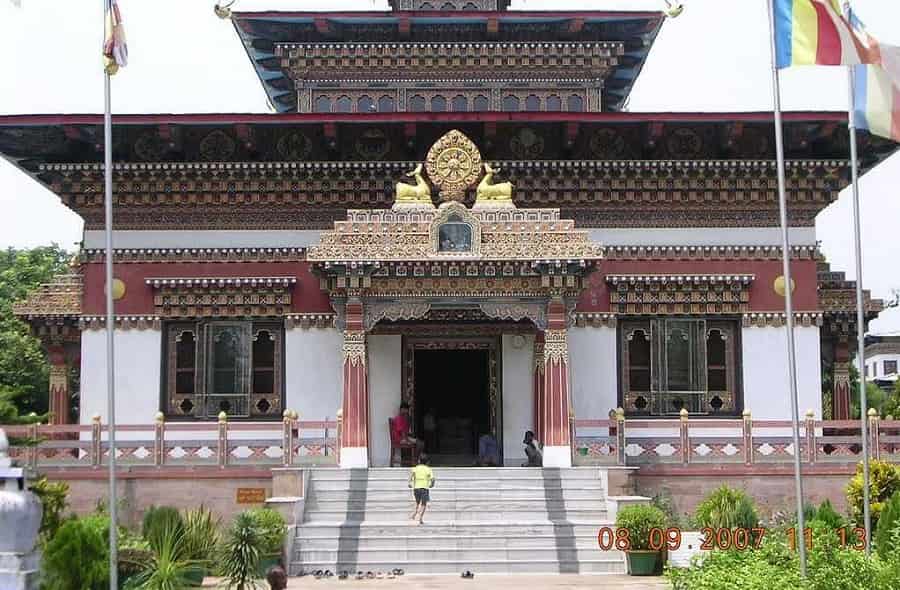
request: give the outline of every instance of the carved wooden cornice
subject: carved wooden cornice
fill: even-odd
[[[130,315],[118,315],[114,318],[116,330],[128,330],[132,329],[143,330],[161,330],[161,317],[153,315],[144,316]],[[87,315],[81,317],[79,323],[82,330],[93,330],[104,329],[106,325],[106,316]]]
[[[457,77],[469,82],[475,73],[479,77],[508,76],[512,73],[525,77],[569,76],[576,75],[603,78],[614,67],[625,50],[623,42],[562,42],[528,43],[506,42],[426,43],[393,43],[314,43],[306,44],[280,43],[275,45],[275,54],[280,60],[282,69],[298,84],[309,78],[351,78],[381,76],[428,79],[436,77]]]
[[[783,327],[786,321],[786,316],[784,313],[772,312],[755,312],[742,314],[742,323],[743,327]],[[816,312],[795,312],[794,317],[795,325],[805,327],[817,326],[821,327],[823,324],[823,314]]]
[[[336,315],[332,313],[305,313],[301,314],[289,314],[285,315],[285,325],[286,329],[292,329],[296,328],[303,329],[310,329],[314,328],[323,329],[334,328]]]
[[[170,318],[207,317],[281,317],[290,311],[292,298],[289,291],[296,282],[296,277],[215,277],[177,278],[148,278],[145,282],[155,290],[153,300],[157,315]]]
[[[609,293],[610,308],[621,314],[735,314],[749,311],[750,289],[754,275],[606,275],[606,280],[611,286]]]
[[[627,260],[632,261],[655,260],[782,260],[782,248],[777,246],[720,245],[708,246],[654,245],[650,246],[636,245],[626,246],[604,246],[604,252],[606,260]],[[797,260],[819,260],[822,256],[817,246],[791,246],[791,258]]]
[[[615,328],[617,324],[617,315],[613,313],[583,312],[575,312],[574,317],[576,327],[592,327],[596,328],[600,327],[611,328]]]
[[[334,221],[345,219],[348,207],[388,208],[393,202],[393,181],[414,166],[412,162],[257,162],[117,164],[114,179],[117,229],[302,229],[330,227]],[[516,187],[516,204],[523,208],[562,206],[563,217],[572,218],[582,227],[744,227],[777,225],[777,186],[773,161],[693,161],[594,160],[534,161],[503,161],[496,163]],[[842,185],[845,162],[829,160],[789,161],[788,189],[791,220],[794,226],[812,226],[817,213],[833,201]],[[45,164],[40,167],[40,175],[68,206],[84,217],[87,229],[103,228],[103,166],[95,164]]]
[[[66,274],[54,278],[50,283],[43,284],[36,290],[29,294],[24,301],[13,305],[13,314],[30,322],[38,322],[44,319],[75,318],[81,315],[83,292],[83,277],[78,274]]]
[[[285,247],[283,248],[138,248],[118,249],[114,250],[114,260],[116,264],[126,263],[213,262],[296,262],[306,260],[306,248]],[[79,258],[81,262],[98,263],[105,261],[105,249],[86,249],[81,251]]]

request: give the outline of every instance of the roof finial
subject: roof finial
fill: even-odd
[[[223,6],[217,3],[214,7],[214,11],[217,16],[222,19],[230,19],[232,14],[230,8],[235,4],[236,0],[232,0]]]
[[[684,8],[683,4],[679,3],[675,4],[670,0],[664,0],[667,7],[665,11],[666,15],[671,18],[675,18],[682,14]]]

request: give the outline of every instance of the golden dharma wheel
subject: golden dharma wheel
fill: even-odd
[[[431,182],[439,189],[440,201],[463,201],[468,188],[475,184],[481,174],[482,166],[482,158],[477,146],[464,134],[457,130],[452,130],[440,138],[430,149],[426,157],[425,167]]]

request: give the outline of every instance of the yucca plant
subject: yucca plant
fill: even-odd
[[[130,590],[182,590],[193,585],[192,572],[196,571],[198,563],[194,560],[188,558],[186,552],[184,529],[169,523],[166,527],[154,530],[154,539],[150,542],[153,549],[151,558],[143,563],[139,572],[128,580],[126,588]]]
[[[228,588],[235,588],[239,590],[252,590],[260,587],[258,569],[261,553],[263,540],[253,516],[246,511],[237,515],[225,538],[220,559],[223,566],[223,574],[226,579],[225,583]]]
[[[184,513],[184,543],[186,556],[191,559],[203,562],[211,562],[215,557],[215,553],[220,541],[220,520],[208,509],[202,505],[198,508]]]

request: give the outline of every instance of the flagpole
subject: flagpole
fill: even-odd
[[[118,590],[117,572],[117,505],[116,480],[115,406],[114,333],[115,328],[113,286],[113,252],[112,217],[113,212],[112,165],[111,77],[109,72],[104,67],[104,178],[105,192],[104,197],[105,219],[105,251],[106,315],[108,426],[109,507],[110,525],[109,536],[110,570],[109,574],[110,590]],[[108,22],[112,11],[111,0],[104,0],[104,30],[113,23]]]
[[[848,71],[849,105],[848,116],[848,123],[850,147],[853,209],[854,248],[856,271],[857,340],[859,372],[858,387],[860,403],[861,448],[863,459],[863,508],[865,539],[865,552],[871,554],[870,476],[869,471],[870,466],[867,429],[868,425],[865,362],[865,317],[862,266],[860,206],[859,202],[857,137],[855,119],[855,85],[854,66],[849,66]],[[849,20],[851,8],[848,1],[844,6]]]
[[[790,396],[792,419],[793,451],[798,535],[795,536],[799,557],[801,577],[805,578],[807,569],[802,478],[801,474],[798,394],[792,297],[793,283],[791,278],[789,230],[785,181],[785,169],[779,71],[777,65],[777,49],[775,37],[775,20],[772,0],[767,0],[771,61],[773,77],[774,118],[776,143],[779,209],[782,238],[782,258],[783,266],[785,310],[785,321],[787,340]]]

